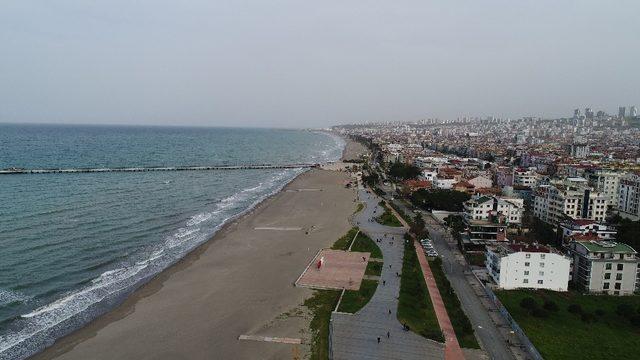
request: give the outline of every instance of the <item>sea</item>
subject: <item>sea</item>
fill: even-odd
[[[42,350],[56,339],[77,329],[121,303],[131,292],[208,240],[224,224],[248,211],[306,170],[302,168],[288,169],[127,172],[71,173],[0,175],[0,359],[22,359]],[[344,147],[343,139],[329,133],[301,130],[228,128],[46,125],[0,124],[0,169],[14,168],[37,169],[206,166],[260,164],[323,163],[338,160]]]

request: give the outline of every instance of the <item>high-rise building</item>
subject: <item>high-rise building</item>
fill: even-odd
[[[621,178],[619,184],[619,191],[618,204],[619,214],[624,217],[634,220],[640,220],[640,173],[628,173]]]
[[[591,219],[600,222],[605,220],[608,203],[608,197],[602,193],[595,191],[587,185],[587,180],[583,178],[568,178],[563,181],[559,181],[548,184],[539,185],[535,191],[534,206],[534,216],[551,225],[555,225],[568,219]]]
[[[588,119],[592,119],[594,116],[594,111],[590,108],[585,108],[585,117]]]
[[[618,117],[622,119],[623,118],[626,116],[626,107],[624,106],[620,106],[618,110]]]
[[[629,109],[629,116],[632,117],[636,117],[638,116],[637,109],[635,106],[630,106]]]

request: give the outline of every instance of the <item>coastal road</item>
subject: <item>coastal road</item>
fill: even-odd
[[[433,244],[442,259],[444,271],[458,297],[463,308],[474,328],[476,336],[491,359],[504,360],[522,359],[526,358],[521,350],[515,349],[516,357],[507,344],[503,332],[509,333],[505,325],[500,322],[501,318],[497,315],[492,317],[489,310],[472,287],[470,281],[478,281],[465,276],[465,261],[461,254],[453,244],[446,241],[449,235],[446,228],[439,224],[428,214],[423,213],[426,225],[433,240]],[[384,197],[409,216],[414,212],[405,202],[397,199],[391,200],[392,188],[384,185],[380,187],[387,193]],[[513,345],[517,345],[517,339],[510,339]],[[503,328],[501,332],[496,323],[500,323]]]
[[[422,337],[410,331],[404,331],[402,325],[396,318],[400,285],[400,277],[395,275],[401,272],[404,246],[403,236],[405,228],[383,226],[372,219],[384,211],[377,203],[381,200],[376,196],[360,189],[360,200],[366,203],[366,207],[356,215],[353,222],[366,234],[377,243],[383,254],[384,262],[380,280],[376,292],[366,306],[355,314],[333,313],[331,319],[332,332],[331,336],[333,359],[422,359],[444,359],[443,344]]]
[[[481,300],[471,286],[468,278],[465,274],[466,267],[463,265],[465,260],[452,243],[446,240],[448,236],[447,229],[435,222],[431,216],[423,214],[435,248],[441,256],[445,273],[457,295],[465,312],[470,320],[474,328],[477,337],[483,345],[484,350],[488,353],[491,359],[504,360],[512,360],[516,358],[508,346],[498,327],[491,317],[486,307],[482,304]]]

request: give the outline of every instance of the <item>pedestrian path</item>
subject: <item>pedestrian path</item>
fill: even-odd
[[[376,196],[360,189],[360,198],[367,206],[354,219],[354,223],[366,234],[375,241],[382,251],[384,264],[377,290],[367,305],[355,314],[333,313],[331,319],[331,346],[333,359],[444,359],[444,348],[443,344],[424,338],[412,332],[404,330],[396,315],[400,285],[400,278],[397,274],[401,274],[403,253],[403,235],[406,228],[387,227],[370,220],[384,211],[378,204],[380,199]]]

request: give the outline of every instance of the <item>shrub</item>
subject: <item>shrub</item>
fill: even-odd
[[[605,311],[601,309],[597,309],[596,311],[595,309],[595,315],[599,317],[601,317],[605,315],[606,313]]]
[[[619,304],[616,308],[616,314],[623,317],[627,318],[631,318],[634,314],[635,311],[631,305],[624,303],[623,304]]]
[[[532,311],[532,315],[535,317],[541,318],[545,318],[548,317],[549,313],[545,309],[541,308],[534,308]]]
[[[630,320],[632,325],[637,326],[635,327],[640,327],[640,315],[633,315]]]
[[[570,304],[567,309],[568,312],[575,314],[580,314],[582,313],[582,309],[580,305],[576,304]]]
[[[544,302],[543,308],[548,311],[555,312],[558,310],[558,306],[557,305],[554,301],[548,300]]]
[[[521,300],[520,305],[523,308],[528,310],[532,310],[536,308],[537,308],[537,304],[535,300],[531,297],[526,297]]]
[[[594,315],[590,313],[584,313],[581,315],[581,319],[583,322],[590,323],[594,322],[596,319]]]

